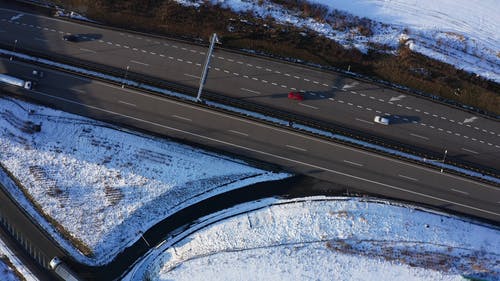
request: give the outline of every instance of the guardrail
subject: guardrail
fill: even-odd
[[[373,135],[336,124],[332,122],[326,122],[261,105],[251,102],[226,96],[210,91],[204,91],[204,100],[220,103],[226,105],[251,111],[272,117],[291,121],[298,124],[344,136],[357,140],[381,146],[428,159],[442,159],[442,152],[436,152],[421,148],[412,146],[389,139]],[[43,53],[18,45],[16,51],[32,56],[100,73],[117,77],[125,77],[126,70],[99,64],[57,54],[49,53]],[[192,87],[174,82],[168,81],[155,77],[134,72],[127,72],[127,80],[135,81],[140,83],[181,93],[194,97],[196,96],[196,89]],[[452,157],[447,157],[446,163],[458,167],[491,176],[498,177],[497,171],[493,169],[469,162],[457,161]],[[339,140],[333,140],[352,147],[361,148],[369,151],[386,154],[391,157],[409,161],[435,169],[435,166],[418,161],[414,161],[378,150],[359,146],[352,143]],[[127,85],[127,87],[136,89],[144,92],[165,97],[166,95]],[[110,81],[97,77],[74,72],[81,76],[87,76],[92,79],[102,80],[119,85],[117,82]],[[60,71],[61,69],[53,65],[36,63],[44,67],[56,69]],[[9,49],[10,46],[0,42],[0,48]],[[304,132],[317,137],[318,135],[307,132]],[[449,171],[457,174],[464,175],[455,171]],[[179,98],[175,98],[184,102],[188,102]],[[228,112],[234,115],[238,114],[234,112]],[[29,59],[29,63],[35,63]],[[332,141],[332,138],[324,138]],[[68,70],[63,70],[66,72],[72,72]],[[176,97],[168,96],[171,99]],[[258,122],[263,122],[259,118]],[[21,57],[16,59],[23,60]]]

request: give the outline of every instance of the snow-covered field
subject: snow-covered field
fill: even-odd
[[[4,173],[0,173],[0,179],[25,208],[69,251],[80,261],[90,264],[102,264],[108,262],[127,246],[140,239],[140,232],[144,232],[156,223],[186,206],[223,192],[259,182],[280,179],[290,175],[282,173],[274,173],[251,167],[242,161],[173,142],[131,132],[121,131],[104,123],[28,103],[0,97],[0,163],[14,175],[45,214],[59,222],[66,231],[89,247],[93,255],[88,257],[77,251],[39,215]],[[36,124],[41,124],[41,132],[36,131]]]
[[[347,198],[312,197],[292,200],[276,200],[268,206],[269,202],[251,202],[220,212],[200,221],[211,220],[215,222],[185,237],[163,250],[142,276],[148,280],[368,280],[463,280],[467,277],[483,278],[487,280],[500,280],[500,229],[463,220],[459,218],[402,205],[392,205],[388,202]]]
[[[325,5],[330,11],[326,22],[319,22],[311,18],[300,17],[301,11],[289,11],[278,5],[273,4],[266,0],[211,0],[210,3],[218,3],[237,12],[251,11],[257,16],[264,18],[270,16],[282,23],[288,23],[313,30],[349,48],[354,47],[366,52],[370,48],[369,43],[376,43],[388,46],[395,50],[404,39],[412,50],[497,82],[500,82],[500,23],[497,13],[500,9],[500,1],[496,0],[381,0],[309,0],[309,2]],[[356,26],[351,28],[335,29],[329,22],[340,22],[345,19],[338,19],[333,10],[339,10],[360,18],[365,17],[372,20],[370,25],[373,34],[366,36],[360,33]],[[181,4],[197,6],[202,5],[206,1],[198,0],[175,0]]]

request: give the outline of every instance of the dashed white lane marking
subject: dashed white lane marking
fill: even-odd
[[[172,117],[183,120],[188,121],[192,121],[192,119],[176,115],[172,115]]]
[[[200,79],[200,77],[195,75],[184,73],[184,75],[190,77],[198,79]]]
[[[244,136],[249,136],[249,134],[241,132],[234,130],[228,130],[228,131],[233,133],[236,134]]]
[[[124,104],[135,107],[137,107],[137,105],[130,103],[120,100],[117,102]]]
[[[361,167],[364,165],[362,164],[346,160],[343,160],[343,162],[353,165]]]
[[[418,181],[418,179],[411,177],[399,174],[398,175],[399,177],[414,181]]]
[[[253,90],[252,90],[245,88],[240,88],[241,90],[249,92],[256,94],[261,94],[261,92]]]
[[[429,138],[427,137],[416,134],[410,133],[410,135],[415,137],[420,138],[425,140],[429,140]]]
[[[469,193],[461,190],[457,190],[457,189],[452,188],[449,190],[459,193],[466,195],[469,195]]]
[[[36,37],[33,39],[37,41],[48,42],[48,40],[46,39],[44,39]]]
[[[84,48],[80,48],[81,51],[92,53],[96,53],[96,51]]]
[[[145,66],[149,66],[150,65],[146,63],[133,60],[130,60],[130,62],[141,65]]]
[[[286,147],[297,150],[305,152],[308,150],[305,149],[290,145],[286,145]]]
[[[355,120],[365,123],[373,125],[375,124],[373,122],[358,118],[355,118]]]
[[[318,107],[312,106],[307,104],[301,103],[298,104],[305,107],[313,108],[311,109],[316,109],[317,111]]]
[[[478,152],[465,148],[461,148],[462,150],[475,154],[480,154]]]
[[[70,90],[83,94],[87,93],[86,92],[86,91],[79,89],[72,89]]]

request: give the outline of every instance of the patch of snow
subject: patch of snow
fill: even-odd
[[[252,0],[210,0],[211,4],[219,4],[236,12],[252,12],[255,16],[263,18],[272,17],[279,23],[290,24],[312,30],[330,39],[334,40],[347,48],[356,48],[365,53],[370,49],[370,43],[381,44],[396,49],[402,39],[411,39],[410,49],[430,57],[453,65],[458,68],[471,72],[496,82],[500,82],[500,52],[499,48],[500,38],[500,24],[497,14],[500,9],[500,2],[496,0],[443,0],[439,1],[429,0],[341,0],[337,1],[323,0],[309,0],[309,2],[322,5],[330,11],[325,21],[319,21],[315,19],[302,17],[298,11],[291,11],[281,6],[268,1]],[[364,17],[371,20],[370,25],[372,35],[367,36],[360,34],[356,27],[339,29],[331,25],[329,21],[336,21],[334,10],[350,13],[350,16]],[[198,7],[207,1],[194,0],[175,0],[183,5]],[[348,16],[345,20],[350,21]]]
[[[245,162],[185,145],[132,132],[125,132],[101,122],[24,102],[0,98],[0,163],[16,177],[44,213],[58,222],[71,235],[79,239],[92,250],[93,257],[89,258],[76,251],[64,242],[60,243],[81,262],[94,265],[109,262],[123,249],[139,239],[141,234],[158,222],[183,208],[215,195],[255,183],[285,178],[290,174],[270,172],[248,166]],[[46,228],[52,229],[39,215],[31,214]],[[49,231],[56,239],[61,240],[60,235],[55,235],[55,231]],[[16,198],[23,197],[19,192],[13,194]],[[40,133],[34,128],[41,123]],[[33,208],[22,205],[31,213]],[[19,200],[21,204],[26,204],[27,200]]]
[[[266,206],[259,202],[246,203],[210,216],[210,224],[198,230],[185,235],[161,248],[150,255],[156,257],[145,272],[135,272],[135,276],[125,280],[185,280],[288,280],[295,279],[312,280],[465,280],[464,276],[495,280],[500,278],[498,263],[500,259],[500,230],[492,226],[463,220],[459,218],[416,208],[410,205],[393,205],[387,201],[344,198],[311,197],[291,200],[274,200],[274,205]],[[243,213],[244,208],[250,212]]]

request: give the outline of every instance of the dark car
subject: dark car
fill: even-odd
[[[63,36],[63,40],[71,42],[78,42],[83,40],[83,37],[77,34],[71,34],[69,35],[65,35]]]
[[[291,99],[300,101],[304,100],[304,97],[302,93],[300,92],[291,92],[289,93],[288,94],[288,98]]]

